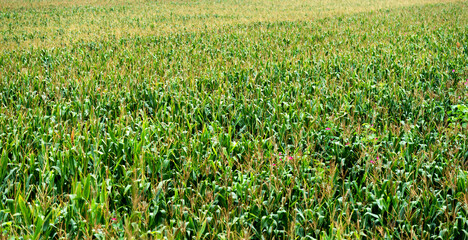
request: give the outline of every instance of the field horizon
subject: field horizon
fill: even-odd
[[[26,1],[22,0],[10,1],[2,0],[0,4],[0,19],[2,23],[0,31],[3,37],[0,41],[0,50],[26,49],[32,47],[50,48],[55,47],[64,47],[79,43],[107,41],[116,41],[122,38],[130,38],[152,36],[166,36],[171,34],[186,33],[214,30],[242,24],[271,23],[282,21],[314,21],[330,17],[342,17],[347,15],[368,12],[429,4],[460,2],[459,0],[413,0],[409,1],[401,0],[389,2],[382,0],[372,0],[362,1],[354,0],[300,1],[265,0],[245,1],[234,0],[164,1],[130,0],[107,1],[85,0],[76,1],[64,0],[52,0]]]

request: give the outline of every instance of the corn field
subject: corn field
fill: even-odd
[[[241,0],[159,1],[18,1],[0,1],[0,239],[468,239],[468,1],[322,1]]]

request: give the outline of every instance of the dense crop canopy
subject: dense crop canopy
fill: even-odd
[[[232,24],[194,31],[170,32],[158,35],[72,42],[66,45],[26,47],[9,45],[0,52],[0,223],[0,235],[30,238],[103,239],[154,238],[245,239],[328,238],[364,239],[385,238],[407,239],[413,237],[451,239],[468,239],[468,144],[468,6],[465,1],[391,9],[321,18],[310,21],[260,21]],[[20,10],[14,8],[1,10],[2,27],[7,15]],[[58,18],[66,6],[56,8]],[[3,33],[7,44],[11,33]],[[35,11],[21,8],[23,12]]]

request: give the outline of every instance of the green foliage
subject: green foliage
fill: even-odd
[[[141,239],[150,238],[241,239],[334,239],[417,238],[468,239],[468,203],[467,88],[464,82],[468,77],[468,11],[466,1],[380,11],[327,18],[311,22],[289,21],[270,23],[262,22],[194,32],[175,33],[164,36],[136,37],[94,42],[80,42],[68,47],[3,50],[0,56],[0,235],[29,239]]]
[[[468,126],[468,107],[462,104],[458,105],[454,105],[453,107],[453,111],[450,112],[453,113],[453,117],[452,115],[451,120],[453,122],[460,122],[462,123],[462,127],[465,128]]]

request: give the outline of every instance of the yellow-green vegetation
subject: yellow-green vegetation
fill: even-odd
[[[0,12],[0,199],[0,236],[28,239],[393,239],[468,239],[468,2],[404,1],[228,1],[159,1],[154,2],[40,1],[3,2]]]
[[[447,2],[451,0],[396,0],[392,1],[384,0],[327,0],[323,1],[297,0],[231,0],[167,1],[121,0],[114,1],[80,0],[76,1],[68,0],[37,0],[23,1],[0,0],[0,49],[27,48],[31,46],[49,47],[66,46],[77,42],[88,41],[114,41],[124,37],[163,35],[175,33],[211,30],[221,28],[227,25],[243,24],[259,22],[292,21],[309,21],[345,13],[347,14],[359,12],[439,2]]]

